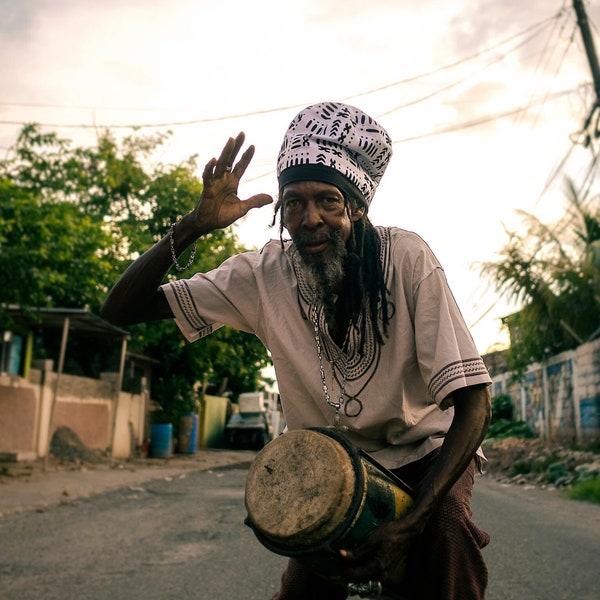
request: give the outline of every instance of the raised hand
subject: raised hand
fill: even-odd
[[[267,194],[257,194],[244,201],[237,196],[239,183],[254,154],[255,146],[249,146],[234,166],[234,162],[245,140],[245,134],[240,132],[236,138],[229,138],[218,159],[213,158],[206,165],[203,172],[203,191],[200,199],[193,213],[196,226],[204,233],[220,228],[226,228],[234,222],[247,214],[249,210],[270,204],[274,200]]]

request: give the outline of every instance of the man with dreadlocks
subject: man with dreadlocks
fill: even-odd
[[[255,151],[251,145],[234,165],[245,135],[230,138],[218,159],[209,160],[203,172],[203,192],[196,208],[171,227],[167,235],[129,267],[106,298],[102,316],[119,325],[173,316],[188,341],[198,340],[223,324],[257,335],[271,353],[288,430],[333,426],[344,430],[348,439],[411,486],[415,495],[411,511],[399,520],[379,525],[358,546],[340,551],[342,576],[354,581],[383,580],[386,597],[440,600],[484,598],[488,572],[481,551],[490,538],[471,521],[470,499],[476,467],[483,459],[480,448],[490,417],[489,376],[448,286],[443,270],[427,244],[416,234],[394,227],[374,227],[366,214],[392,153],[391,139],[383,128],[359,108],[327,101],[302,109],[287,129],[277,163],[279,190],[273,223],[280,217],[280,239],[269,242],[261,250],[232,256],[214,271],[160,285],[171,264],[184,271],[176,258],[202,235],[230,225],[251,209],[271,203],[273,198],[262,193],[242,202],[237,195],[238,184]],[[347,586],[324,579],[293,557],[284,573],[276,600],[347,598]],[[389,574],[408,556],[401,592],[393,587]]]

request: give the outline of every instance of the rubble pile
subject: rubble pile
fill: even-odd
[[[540,487],[564,487],[579,481],[600,477],[600,456],[597,452],[572,449],[565,445],[550,443],[538,439],[507,438],[484,443],[483,449],[488,460],[485,469],[487,475],[505,483],[534,485]]]
[[[51,440],[50,449],[50,454],[56,459],[63,462],[80,463],[99,463],[102,459],[103,452],[88,449],[81,441],[77,434],[67,427],[62,426],[57,428]]]

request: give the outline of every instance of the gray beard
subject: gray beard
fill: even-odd
[[[306,259],[301,250],[297,250],[300,265],[305,281],[314,293],[314,300],[323,306],[327,323],[331,329],[335,323],[335,305],[337,297],[340,292],[345,274],[345,260],[347,253],[346,245],[340,236],[334,236],[335,252],[331,258],[319,261],[312,259]]]

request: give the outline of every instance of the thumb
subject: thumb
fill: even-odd
[[[273,202],[273,198],[270,195],[262,193],[264,194],[257,194],[249,198],[241,203],[244,205],[246,214],[250,210],[254,208],[260,208],[267,205],[271,204]]]

